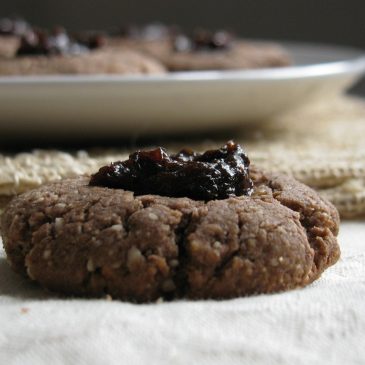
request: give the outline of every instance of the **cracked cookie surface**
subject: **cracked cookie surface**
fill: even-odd
[[[140,302],[154,301],[159,298],[229,298],[258,293],[270,293],[304,286],[317,279],[326,268],[336,262],[340,254],[337,238],[339,219],[336,209],[311,189],[287,176],[262,172],[252,167],[250,174],[254,184],[253,195],[206,202],[183,198],[173,198],[154,195],[135,196],[129,191],[90,186],[88,178],[69,179],[47,185],[21,195],[10,203],[2,217],[3,242],[10,263],[15,270],[28,276],[49,290],[74,295],[101,296],[108,294],[115,298]]]

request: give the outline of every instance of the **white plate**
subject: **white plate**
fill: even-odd
[[[187,72],[173,73],[161,76],[137,76],[133,77],[96,75],[92,76],[54,76],[0,77],[0,133],[5,134],[38,133],[60,135],[78,134],[99,136],[106,135],[124,135],[211,130],[255,120],[262,120],[315,99],[327,97],[331,94],[342,92],[361,76],[365,70],[365,55],[360,51],[347,48],[318,45],[296,44],[285,44],[297,64],[291,67],[255,70]]]

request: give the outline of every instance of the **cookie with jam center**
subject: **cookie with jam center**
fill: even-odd
[[[129,47],[153,56],[161,62],[171,71],[215,70],[253,69],[289,66],[292,62],[291,57],[285,49],[276,43],[262,42],[255,42],[241,39],[226,31],[219,31],[213,32],[202,30],[197,30],[190,36],[180,33],[170,33],[159,38],[137,37],[128,36],[120,37],[112,37],[109,41],[112,46],[124,46]]]
[[[163,74],[166,72],[164,66],[157,61],[147,56],[128,49],[115,51],[111,50],[102,49],[93,51],[88,54],[65,56],[26,56],[17,58],[0,60],[0,75],[6,75],[10,76],[17,75],[41,75],[72,74],[108,74],[131,75],[154,74]]]
[[[102,36],[84,34],[79,40],[69,36],[63,28],[57,27],[51,32],[33,28],[21,37],[15,55],[10,58],[5,58],[0,60],[0,75],[39,75],[62,74],[157,74],[166,72],[164,66],[158,61],[148,56],[127,48],[123,47],[116,49],[104,46],[106,41]]]
[[[192,156],[192,152],[171,156],[165,171],[172,169],[176,173],[175,162],[207,161],[220,171],[228,168],[220,161],[231,162],[233,156],[238,163],[229,165],[241,167],[242,177],[253,184],[238,197],[227,190],[228,198],[221,195],[213,199],[198,200],[187,197],[175,197],[135,192],[118,187],[90,185],[90,176],[68,179],[43,186],[14,198],[4,212],[1,223],[4,246],[10,263],[14,270],[27,276],[49,290],[70,295],[98,297],[108,295],[123,300],[139,302],[150,302],[160,298],[223,299],[262,293],[272,293],[305,286],[319,278],[322,272],[338,260],[340,251],[337,241],[339,218],[337,210],[313,190],[290,177],[274,173],[267,173],[251,166],[248,175],[243,175],[249,163],[242,154],[240,162],[236,151],[222,148],[215,153]],[[120,169],[128,169],[134,176],[139,171],[131,164],[141,161],[137,157],[129,164],[124,164]],[[149,181],[156,176],[161,177],[161,168],[150,165]],[[164,164],[155,153],[149,157],[159,166]]]

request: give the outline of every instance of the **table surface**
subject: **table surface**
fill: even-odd
[[[0,364],[48,364],[51,358],[53,364],[121,364],[182,364],[193,363],[202,364],[268,364],[320,364],[365,364],[365,222],[344,222],[341,227],[340,238],[342,256],[339,262],[323,274],[322,278],[305,289],[271,295],[263,295],[224,301],[180,301],[160,304],[138,305],[116,301],[77,299],[64,299],[48,294],[34,284],[14,274],[9,268],[2,250],[0,257]]]

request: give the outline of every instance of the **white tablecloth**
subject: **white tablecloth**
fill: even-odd
[[[11,271],[1,250],[0,263],[0,364],[79,364],[200,364],[345,364],[365,364],[365,223],[348,222],[343,224],[340,236],[342,255],[340,262],[326,272],[319,281],[304,289],[280,294],[258,296],[218,302],[212,301],[186,302],[182,301],[170,303],[139,305],[103,300],[72,300],[58,299],[47,294],[34,284],[19,277]]]

